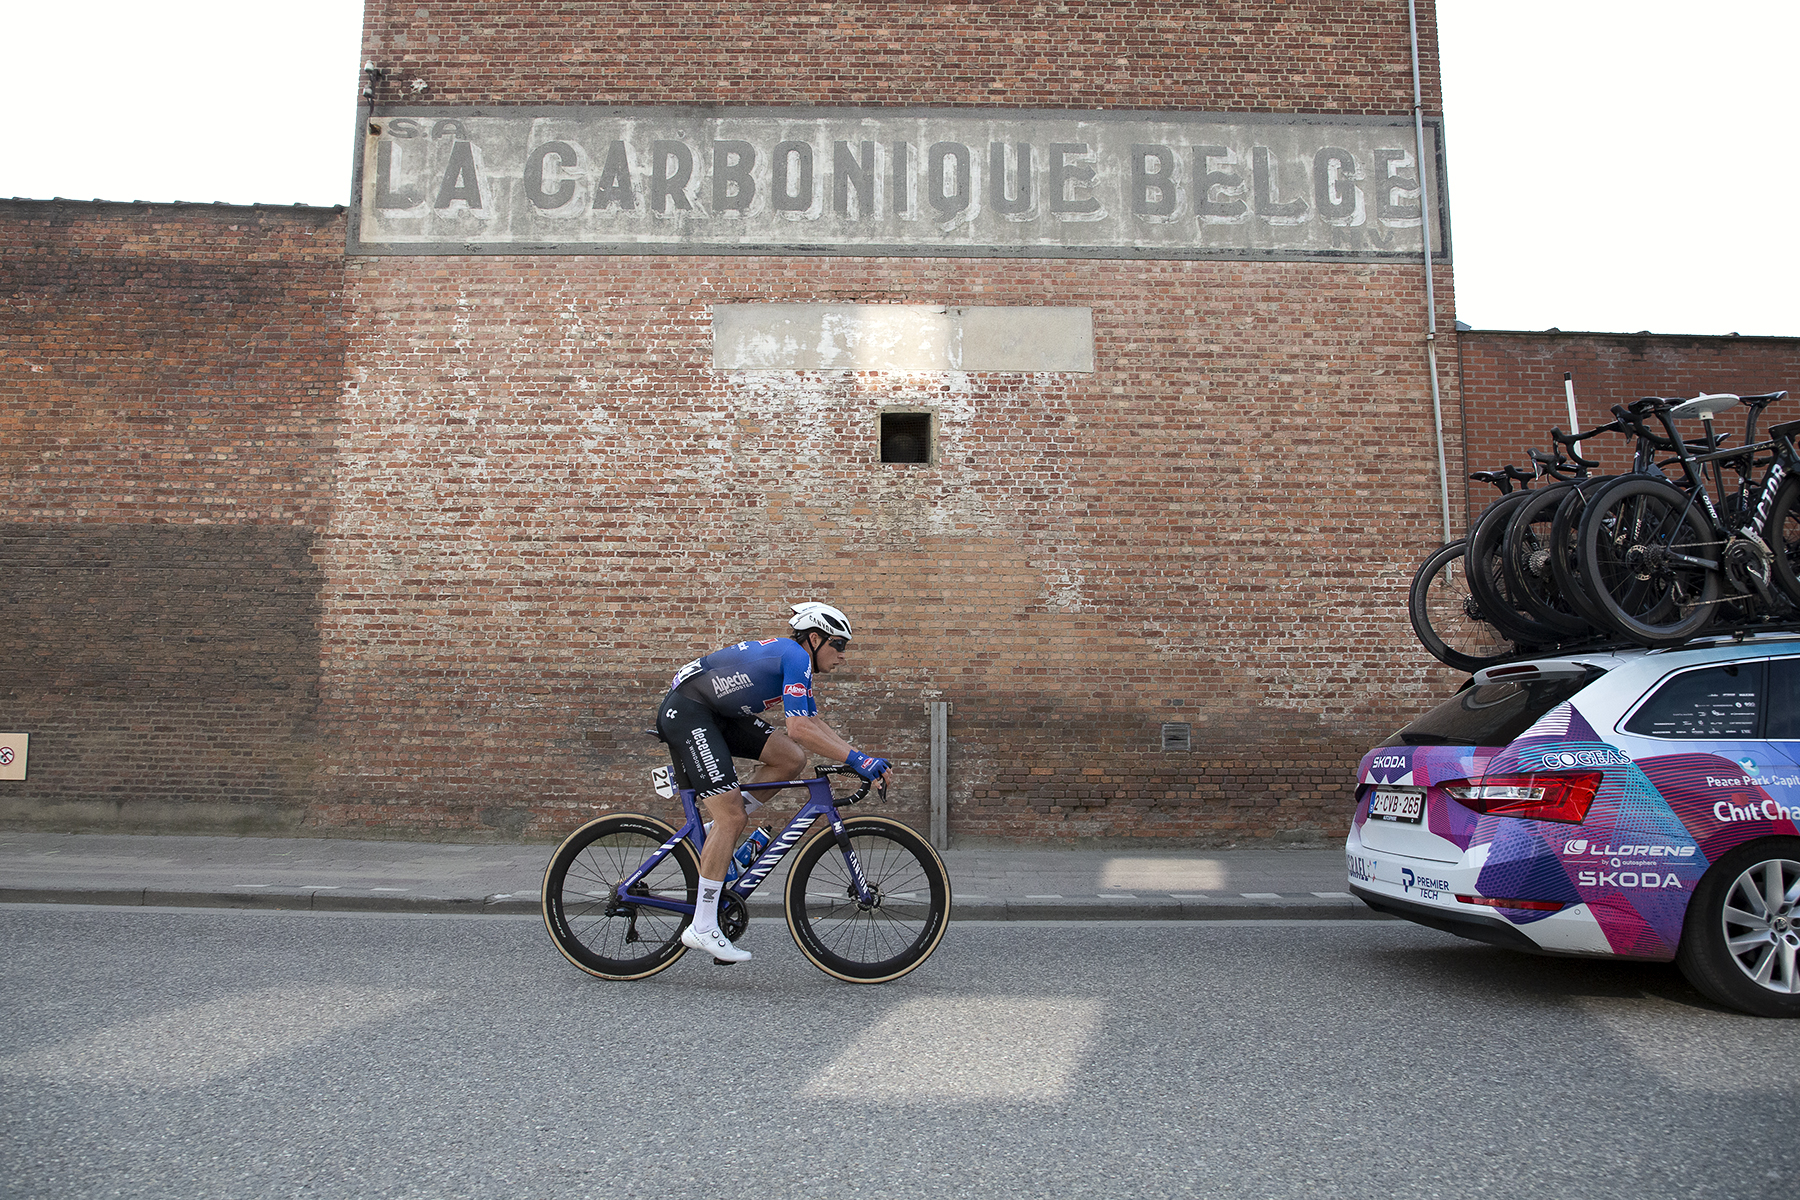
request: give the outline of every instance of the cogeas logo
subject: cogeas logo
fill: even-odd
[[[1543,768],[1554,770],[1559,768],[1624,766],[1630,764],[1630,758],[1617,750],[1608,747],[1599,749],[1575,751],[1547,751],[1540,756]]]

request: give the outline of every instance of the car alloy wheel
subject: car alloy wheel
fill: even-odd
[[[1800,862],[1784,858],[1772,858],[1754,864],[1737,877],[1728,890],[1721,916],[1725,940],[1733,961],[1752,982],[1777,994],[1790,995],[1800,993],[1800,917]]]

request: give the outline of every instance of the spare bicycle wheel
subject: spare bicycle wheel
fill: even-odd
[[[1561,638],[1586,635],[1592,626],[1576,609],[1558,587],[1552,563],[1556,552],[1552,537],[1555,513],[1574,485],[1560,484],[1530,492],[1527,499],[1513,510],[1503,540],[1502,564],[1510,594],[1527,608],[1530,614]]]

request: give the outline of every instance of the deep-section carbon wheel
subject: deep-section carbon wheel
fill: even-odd
[[[624,980],[643,978],[668,967],[686,951],[678,936],[691,919],[687,914],[635,904],[616,894],[617,885],[634,873],[676,831],[658,819],[633,813],[596,818],[569,835],[553,854],[543,879],[542,902],[546,927],[559,950],[577,967],[601,978]],[[690,845],[684,839],[631,891],[631,895],[652,895],[693,904],[697,895],[698,865]]]
[[[1572,611],[1579,614],[1598,636],[1611,637],[1615,632],[1582,576],[1579,555],[1579,527],[1587,500],[1616,477],[1605,475],[1577,483],[1566,493],[1556,509],[1548,540],[1551,551],[1550,565],[1558,593],[1567,600]]]
[[[1795,607],[1800,607],[1800,477],[1790,476],[1781,486],[1772,505],[1768,527],[1765,531],[1765,539],[1774,554],[1773,570],[1778,583]]]
[[[1504,536],[1502,562],[1510,595],[1557,635],[1565,638],[1587,634],[1591,625],[1559,590],[1553,568],[1552,528],[1557,510],[1575,485],[1557,484],[1531,492],[1526,500],[1514,509]]]
[[[1704,566],[1702,560],[1717,561],[1721,546],[1687,495],[1670,484],[1644,476],[1620,476],[1585,504],[1579,535],[1581,572],[1608,623],[1620,634],[1650,647],[1677,645],[1700,634],[1713,619],[1721,590],[1721,573]]]
[[[1414,629],[1422,644],[1435,658],[1453,668],[1471,673],[1500,661],[1513,652],[1513,646],[1485,619],[1485,615],[1468,584],[1464,567],[1465,541],[1459,540],[1443,546],[1428,557],[1416,573],[1409,592],[1409,615]]]
[[[1505,536],[1514,514],[1535,495],[1531,491],[1510,493],[1491,504],[1474,523],[1467,538],[1466,567],[1469,585],[1486,619],[1514,643],[1538,644],[1556,641],[1559,632],[1531,615],[1521,600],[1513,594],[1505,569]]]
[[[786,910],[790,930],[802,953],[820,969],[841,980],[858,983],[882,983],[909,973],[930,955],[943,936],[950,913],[951,891],[946,871],[928,842],[906,825],[883,817],[865,816],[844,820],[844,832],[874,895],[871,903],[861,903],[844,850],[830,829],[822,831],[802,850],[787,879]]]
[[[1763,1017],[1800,1017],[1800,838],[1766,838],[1738,847],[1721,856],[1702,879],[1689,904],[1677,961],[1685,976],[1700,991],[1722,1004]]]

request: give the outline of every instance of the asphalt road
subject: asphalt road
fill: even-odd
[[[1800,1191],[1800,1022],[1761,1021],[1711,1008],[1670,967],[1528,958],[1397,922],[958,922],[930,962],[896,984],[862,988],[834,982],[801,959],[780,923],[757,921],[747,938],[757,961],[727,970],[691,955],[657,978],[628,985],[593,980],[563,962],[530,918],[0,905],[0,1193],[28,1197],[679,1197],[684,1196],[1791,1197]]]

